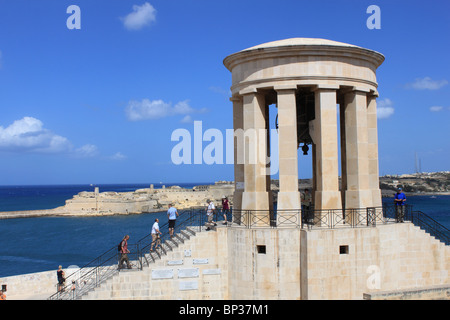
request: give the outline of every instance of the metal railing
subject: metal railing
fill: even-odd
[[[446,244],[450,245],[450,234],[449,230],[430,217],[420,211],[413,211],[411,205],[405,205],[402,210],[395,206],[387,206],[374,207],[350,209],[308,210],[232,210],[226,214],[227,227],[262,228],[294,228],[309,229],[326,228],[331,229],[340,228],[373,227],[380,224],[399,223],[406,221],[410,221]],[[121,257],[116,245],[66,278],[66,285],[58,292],[51,296],[49,300],[78,299],[99,285],[119,272],[118,263]],[[160,251],[154,251],[159,258],[169,250],[185,241],[183,237],[188,238],[196,232],[200,232],[207,223],[206,209],[202,208],[194,208],[186,210],[179,210],[180,215],[177,219],[172,239],[168,229],[168,222],[159,227],[162,235],[158,240],[161,244]],[[149,265],[156,258],[150,250],[153,240],[150,233],[135,244],[128,244],[128,257],[133,270],[142,270],[144,265]],[[224,215],[219,206],[214,213],[213,221],[217,223],[224,222]]]
[[[48,298],[50,300],[73,300],[78,299],[92,290],[124,269],[119,268],[119,262],[122,254],[118,252],[117,244],[81,268],[66,277],[65,283],[60,290]],[[205,209],[199,208],[193,208],[186,210],[178,210],[179,214],[174,229],[174,238],[172,239],[169,233],[168,222],[160,226],[160,230],[162,235],[158,240],[161,244],[160,250],[154,253],[159,257],[177,245],[177,241],[185,241],[176,234],[189,227],[192,232],[197,232],[201,231],[206,218]],[[132,270],[141,270],[145,264],[149,265],[155,258],[150,251],[150,247],[152,243],[152,237],[150,233],[134,244],[128,244],[128,259]]]
[[[390,222],[383,218],[383,207],[372,207],[370,208],[341,209],[315,210],[317,209],[303,210],[233,210],[232,215],[232,223],[227,226],[240,226],[248,228],[268,227],[273,228],[277,228],[288,227],[313,229],[314,228],[331,228],[348,227],[373,226]]]
[[[384,205],[383,208],[383,214],[386,219],[390,219],[398,223],[406,221],[410,221],[415,225],[421,228],[434,237],[447,245],[450,245],[450,230],[426,214],[421,211],[414,211],[412,205],[404,205],[404,209],[400,210],[399,206],[391,205]]]
[[[422,228],[428,233],[434,237],[447,245],[450,245],[450,230],[430,217],[424,213],[420,211],[412,211],[410,219],[412,223]]]

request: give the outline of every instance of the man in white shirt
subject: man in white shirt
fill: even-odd
[[[208,199],[207,201],[208,205],[207,210],[206,212],[208,221],[207,223],[208,227],[207,226],[206,231],[212,230],[210,228],[210,227],[215,226],[217,226],[217,224],[213,222],[215,207],[212,201]]]
[[[159,220],[160,219],[156,218],[151,231],[152,241],[150,249],[150,251],[151,253],[156,242],[156,250],[159,246],[160,247],[161,242],[160,237],[162,234],[159,229]]]

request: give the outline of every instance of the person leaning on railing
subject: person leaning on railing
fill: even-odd
[[[404,217],[405,213],[405,207],[406,197],[404,193],[402,192],[402,188],[398,188],[397,192],[394,197],[394,201],[396,208],[396,216],[397,222],[403,222]]]

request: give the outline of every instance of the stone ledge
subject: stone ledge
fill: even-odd
[[[446,285],[441,285],[426,287],[422,287],[410,289],[398,290],[386,291],[382,291],[370,293],[363,293],[363,300],[450,300],[450,284],[444,284]]]

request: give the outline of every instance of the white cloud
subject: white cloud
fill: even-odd
[[[186,115],[194,113],[202,113],[206,111],[206,109],[195,109],[190,106],[187,100],[179,102],[173,107],[171,103],[167,103],[161,100],[154,100],[144,99],[141,101],[130,101],[125,109],[125,113],[130,121],[150,120],[158,119],[170,116],[179,115]]]
[[[189,115],[187,115],[179,122],[184,123],[192,123],[193,121],[192,117]]]
[[[97,146],[90,144],[86,144],[81,147],[76,149],[74,153],[74,156],[84,158],[89,158],[97,156],[99,154]]]
[[[120,152],[118,152],[114,154],[114,155],[110,157],[108,157],[112,160],[123,160],[127,158],[127,157]]]
[[[430,111],[433,112],[438,112],[443,110],[443,107],[441,106],[432,106],[431,108],[430,106]]]
[[[44,128],[43,123],[38,119],[31,117],[24,117],[23,119],[17,120],[7,127],[5,128],[0,125],[0,150],[18,152],[55,153],[67,152],[72,149],[72,145],[67,138],[54,134],[49,130]]]
[[[444,86],[448,84],[448,81],[444,79],[445,80],[433,80],[429,77],[425,77],[423,78],[416,78],[415,82],[406,85],[407,88],[410,88],[418,90],[437,90]]]
[[[123,22],[126,29],[131,30],[138,30],[143,28],[151,23],[156,21],[156,11],[154,7],[147,2],[140,6],[138,5],[133,5],[133,11],[123,18],[120,18]]]
[[[394,114],[394,109],[392,106],[393,104],[391,100],[387,98],[384,99],[377,102],[377,118],[379,119],[383,119],[388,118],[392,115]]]
[[[97,146],[90,144],[86,144],[79,148],[75,148],[71,142],[65,137],[56,134],[45,128],[42,121],[33,117],[26,117],[15,121],[10,125],[6,127],[0,126],[0,151],[19,153],[50,154],[63,154],[81,158],[95,157],[99,154]]]

